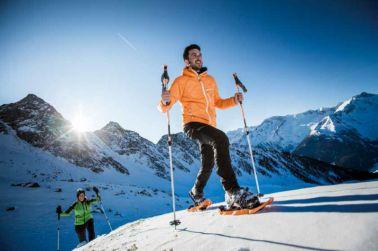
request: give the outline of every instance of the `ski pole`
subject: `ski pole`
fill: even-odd
[[[241,110],[244,126],[244,130],[246,134],[247,141],[249,149],[250,156],[251,162],[253,168],[256,186],[257,188],[258,197],[262,197],[265,195],[260,193],[259,183],[255,166],[253,153],[251,143],[249,133],[250,135],[250,132],[246,122],[246,118],[242,101],[239,101],[239,103]],[[247,91],[246,87],[242,84],[238,77],[236,73],[233,74],[233,75],[235,82],[236,93],[240,93],[239,88],[240,87],[243,91],[245,94]]]
[[[172,154],[172,140],[170,128],[170,118],[169,111],[167,111],[167,115],[168,135],[168,148],[169,152],[170,168],[171,185],[172,199],[173,217],[173,221],[170,222],[170,225],[174,225],[175,227],[181,223],[180,220],[176,219],[175,195],[174,188],[174,175],[173,171],[174,171],[173,167]],[[162,87],[162,92],[166,91],[167,90],[167,86],[169,82],[169,78],[167,70],[167,65],[164,65],[164,71],[161,77]],[[169,103],[165,104],[168,105]]]
[[[61,207],[59,204],[58,207],[56,209],[57,216],[58,218],[57,233],[57,251],[60,251],[60,214],[62,211]]]
[[[99,195],[99,191],[97,187],[93,187],[93,189],[99,199],[100,205],[103,212],[105,218],[109,226],[111,231],[113,231],[112,227],[108,218],[105,212],[105,210],[102,203],[101,197]]]

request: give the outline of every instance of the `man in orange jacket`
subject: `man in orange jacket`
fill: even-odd
[[[232,97],[223,100],[219,95],[218,88],[214,78],[207,73],[207,68],[203,66],[201,49],[197,44],[193,44],[186,47],[183,54],[183,58],[186,65],[183,70],[182,75],[175,79],[169,90],[163,92],[158,107],[159,111],[166,112],[178,101],[182,104],[182,116],[184,132],[191,139],[198,141],[200,147],[201,157],[201,166],[194,185],[189,194],[197,206],[205,200],[203,190],[210,176],[215,162],[217,168],[216,170],[221,179],[222,184],[225,191],[225,199],[229,208],[250,208],[255,206],[258,201],[257,197],[245,189],[240,188],[231,165],[231,161],[229,151],[229,141],[227,135],[222,131],[216,128],[216,108],[225,109],[237,106],[240,101],[243,101],[243,94],[237,93]]]

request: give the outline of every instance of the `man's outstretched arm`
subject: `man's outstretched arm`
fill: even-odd
[[[243,95],[239,93],[236,93],[235,96],[227,98],[228,99],[222,99],[219,95],[218,89],[219,88],[215,87],[215,91],[214,96],[215,107],[221,109],[225,109],[233,107],[239,104],[239,101],[243,99]]]

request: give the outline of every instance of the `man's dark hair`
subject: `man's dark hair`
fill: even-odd
[[[188,59],[189,53],[190,50],[195,49],[199,49],[197,50],[201,51],[201,49],[199,45],[195,44],[192,44],[188,46],[184,49],[183,58],[184,60]]]

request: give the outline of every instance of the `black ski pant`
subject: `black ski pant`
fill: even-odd
[[[80,243],[81,242],[86,241],[86,234],[85,232],[87,229],[88,233],[88,241],[95,239],[94,222],[93,218],[89,220],[84,224],[80,225],[75,225],[75,230],[78,237]]]
[[[224,190],[227,191],[234,189],[239,188],[235,173],[232,168],[229,150],[229,140],[226,134],[222,131],[212,126],[197,122],[191,122],[184,125],[184,133],[190,138],[197,141],[199,145],[201,156],[201,167],[197,176],[194,187],[198,193],[203,193],[203,190],[210,176],[215,162],[216,166],[216,172],[220,177]]]

